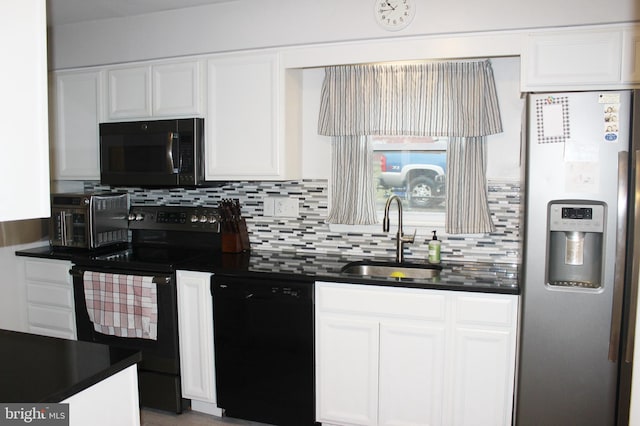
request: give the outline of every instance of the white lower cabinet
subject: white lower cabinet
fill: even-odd
[[[213,327],[213,304],[210,289],[211,273],[188,271],[177,271],[178,326],[182,391],[184,398],[192,399],[192,409],[214,415],[221,416],[223,412],[217,406],[215,380],[214,344]]]
[[[373,286],[321,282],[316,284],[316,412],[319,423],[337,425],[511,425],[515,367],[518,296]]]
[[[453,363],[451,382],[453,386],[452,395],[451,425],[510,425],[512,416],[516,350],[515,346],[517,329],[517,296],[477,293],[462,293],[458,292],[454,300],[455,314],[453,324],[454,351],[451,355]]]
[[[380,323],[380,340],[379,355],[380,359],[378,425],[427,425],[442,424],[442,416],[444,365],[445,327],[441,325],[416,324],[409,322],[392,323],[385,321]]]
[[[378,322],[370,320],[318,314],[316,309],[316,413],[318,421],[341,422],[360,425],[375,424],[377,417],[377,397],[379,361],[377,354],[379,343]]]
[[[35,334],[76,340],[77,336],[75,318],[73,288],[72,278],[69,272],[72,266],[71,261],[43,259],[27,259],[25,263],[25,275],[26,279],[28,332]]]
[[[137,366],[133,365],[75,394],[61,402],[69,405],[69,417],[66,424],[70,426],[110,426],[117,425],[140,426],[140,418]]]

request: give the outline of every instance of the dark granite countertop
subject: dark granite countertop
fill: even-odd
[[[276,279],[295,279],[303,281],[327,281],[374,285],[498,293],[513,294],[520,294],[519,281],[519,265],[502,263],[464,262],[450,262],[444,261],[441,265],[443,269],[437,277],[427,279],[387,278],[366,278],[341,273],[341,268],[347,263],[360,260],[391,261],[387,258],[359,257],[358,258],[327,254],[252,250],[248,253],[233,254],[227,253],[209,253],[185,263],[177,265],[178,269],[193,270],[223,275],[264,277],[266,273]],[[45,246],[15,252],[20,256],[36,257],[74,261],[88,256],[87,252],[56,249]],[[410,263],[421,263],[410,258]]]
[[[7,403],[21,403],[59,402],[141,361],[141,353],[136,350],[112,348],[106,345],[36,335],[5,330],[0,330],[0,401]]]
[[[182,269],[210,272],[218,275],[255,277],[269,274],[274,278],[316,281],[326,281],[373,285],[483,292],[513,294],[520,294],[519,281],[519,266],[515,264],[498,264],[475,262],[445,262],[441,264],[442,270],[439,276],[426,279],[392,278],[367,278],[341,273],[342,267],[350,262],[362,260],[381,261],[389,262],[388,258],[361,257],[357,258],[323,254],[302,254],[297,252],[254,251],[244,254],[225,254],[201,258],[179,266]],[[411,258],[408,262],[419,263]]]
[[[85,249],[58,247],[53,247],[49,245],[45,245],[16,251],[15,254],[19,256],[39,258],[58,260],[65,260],[72,261],[78,258],[87,258],[96,254],[109,253],[118,250],[123,250],[129,246],[126,244],[119,244],[121,245],[106,247],[96,251],[89,251]]]

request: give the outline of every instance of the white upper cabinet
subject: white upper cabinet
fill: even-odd
[[[128,67],[127,68],[113,69],[107,71],[108,81],[108,119],[113,120],[131,118],[147,118],[152,116],[151,101],[152,92],[151,81],[151,66]]]
[[[201,80],[200,63],[196,60],[191,61],[159,63],[114,68],[107,70],[107,85],[108,89],[107,104],[107,120],[112,121],[132,119],[163,118],[201,115]]]
[[[152,113],[154,117],[168,116],[201,116],[203,91],[201,87],[201,66],[199,61],[191,61],[189,62],[177,62],[152,66],[153,95],[152,100]]]
[[[603,28],[591,28],[536,32],[528,35],[524,46],[521,73],[522,91],[557,90],[598,90],[631,88],[640,83],[640,45],[638,29],[631,26],[611,26]]]
[[[278,53],[216,55],[207,61],[207,115],[205,120],[206,132],[206,180],[266,180],[295,179],[300,177],[300,133],[299,128],[300,70],[285,70],[280,66]]]
[[[8,221],[46,217],[50,215],[49,188],[48,110],[47,93],[47,65],[46,10],[45,0],[2,0],[0,4],[0,14],[2,21],[0,28],[0,50],[2,54],[3,65],[0,69],[0,125],[2,129],[2,154],[3,162],[0,174],[0,221]]]
[[[522,70],[525,87],[530,90],[541,88],[557,87],[565,89],[569,86],[584,85],[614,84],[620,81],[622,44],[622,35],[620,30],[569,31],[547,32],[529,35],[526,45]]]
[[[640,25],[632,27],[626,28],[623,33],[623,61],[622,65],[623,71],[623,82],[630,83],[640,84]]]
[[[50,85],[52,110],[51,115],[52,120],[51,155],[52,180],[72,180],[77,179],[98,180],[100,176],[99,161],[99,137],[98,126],[102,113],[101,108],[103,81],[103,72],[99,71],[64,71],[52,73]]]

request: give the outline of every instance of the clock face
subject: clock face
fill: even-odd
[[[402,29],[409,25],[415,14],[415,5],[413,0],[374,0],[374,13],[379,24],[386,29],[395,31]]]

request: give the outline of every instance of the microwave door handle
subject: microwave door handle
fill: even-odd
[[[167,171],[172,172],[173,172],[174,168],[173,149],[173,142],[174,136],[173,138],[174,133],[173,132],[169,132],[168,134],[168,138],[166,148],[166,156],[167,164],[166,162]]]
[[[171,173],[173,173],[180,169],[180,164],[176,164],[180,161],[180,159],[178,155],[174,156],[174,145],[177,150],[179,143],[179,133],[175,132],[169,132],[168,137],[167,150],[166,154],[167,162],[167,170]]]

